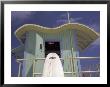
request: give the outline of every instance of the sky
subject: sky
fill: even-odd
[[[65,11],[12,11],[11,14],[11,33],[12,31],[11,38],[11,47],[12,49],[19,46],[20,44],[16,37],[14,33],[16,30],[16,29],[25,24],[35,24],[40,25],[46,27],[53,27],[51,28],[59,26],[68,22],[67,12]],[[99,33],[100,33],[100,12],[98,11],[69,11],[70,19],[71,23],[80,23],[86,25],[94,30]],[[90,45],[85,50],[81,52],[79,52],[79,56],[95,56],[99,57],[100,55],[100,38],[99,38]],[[17,76],[18,68],[18,64],[16,62],[15,57],[12,57],[11,68],[12,76]],[[99,60],[83,60],[79,63],[81,63],[81,66],[85,66],[85,62],[86,64],[95,63],[93,64],[99,63]]]

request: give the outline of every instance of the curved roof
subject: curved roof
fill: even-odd
[[[99,37],[99,33],[96,32],[92,29],[87,26],[83,25],[84,24],[74,23],[69,23],[62,25],[58,27],[52,28],[44,27],[39,25],[33,24],[26,24],[17,29],[15,32],[16,37],[21,41],[22,34],[23,36],[26,32],[30,31],[34,31],[38,32],[39,30],[39,32],[50,33],[57,33],[62,31],[66,29],[72,29],[77,31],[77,38],[78,42],[77,40],[78,44],[77,42],[79,48],[82,50],[85,48],[95,40]]]

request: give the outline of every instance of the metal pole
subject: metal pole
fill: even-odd
[[[68,23],[70,23],[70,16],[68,11],[67,11]]]
[[[72,43],[73,45],[72,40],[72,35],[70,30],[70,39],[71,43],[70,41],[71,45],[71,49],[72,47],[71,51],[72,57],[70,61],[71,61],[71,64],[72,76],[74,75],[73,71],[74,73],[74,69],[73,58],[73,50]],[[67,11],[68,23],[72,22],[70,20],[70,16],[68,11]]]

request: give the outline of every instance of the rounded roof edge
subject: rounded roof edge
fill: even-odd
[[[26,24],[18,28],[15,32],[15,34],[18,39],[18,41],[19,39],[21,43],[20,37],[21,38],[22,35],[29,31],[34,31],[38,32],[39,30],[39,32],[48,33],[57,33],[63,30],[68,29],[73,29],[79,32],[77,33],[79,34],[77,34],[79,42],[78,41],[78,45],[79,45],[81,49],[86,48],[88,45],[89,44],[96,40],[99,36],[99,33],[95,32],[94,30],[83,24],[75,23],[66,23],[68,24],[64,24],[57,27],[53,28],[44,27],[39,25],[33,24]],[[86,42],[83,37],[88,37],[88,34],[90,38],[87,38]],[[82,42],[84,45],[85,46],[82,46]]]

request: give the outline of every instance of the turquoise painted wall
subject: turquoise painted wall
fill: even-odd
[[[25,43],[25,47],[24,51],[25,49],[24,54],[24,59],[25,59],[27,60],[23,62],[23,76],[32,76],[32,69],[33,63],[32,59],[36,58],[35,57],[36,52],[35,54],[36,40],[36,33],[34,32],[29,32],[27,33],[26,34],[26,39]]]
[[[78,62],[77,60],[73,60],[73,62],[74,66],[71,65],[72,62],[69,60],[73,57],[76,57],[77,54],[76,53],[74,37],[74,31],[72,30],[64,30],[64,31],[57,33],[46,33],[36,32],[32,31],[27,33],[26,36],[25,48],[24,57],[25,59],[29,59],[32,58],[30,59],[39,58],[44,58],[45,56],[45,41],[58,41],[60,42],[61,58],[64,58],[63,65],[64,72],[71,72],[73,69],[73,72],[77,72],[75,74],[69,73],[64,75],[67,76],[77,76],[78,74]],[[28,76],[32,76],[33,68],[32,70],[33,62],[34,61],[29,60],[31,61],[28,61],[24,62],[23,67],[24,65],[23,72],[25,72],[25,75]],[[43,69],[44,60],[37,60],[35,63],[35,68],[34,72],[37,73],[42,73]],[[40,44],[44,45],[42,47],[42,51],[40,48]],[[37,75],[34,76],[41,76],[41,74]],[[72,49],[73,47],[73,51]]]

